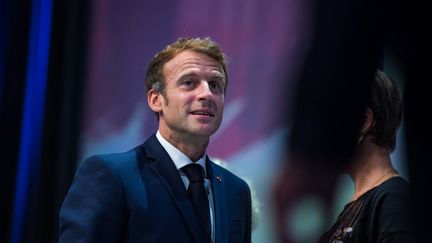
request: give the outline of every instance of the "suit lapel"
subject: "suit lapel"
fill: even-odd
[[[213,193],[213,198],[215,209],[215,233],[216,243],[222,243],[229,242],[228,234],[229,226],[228,214],[226,202],[226,195],[223,175],[217,165],[210,161],[207,156],[207,170],[208,176],[211,182]]]
[[[146,151],[148,156],[154,159],[154,162],[150,164],[150,166],[158,176],[175,202],[178,208],[185,220],[197,242],[204,242],[204,238],[201,232],[200,226],[195,214],[193,207],[178,171],[168,154],[153,134],[145,144]]]

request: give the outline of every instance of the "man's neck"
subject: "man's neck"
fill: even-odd
[[[160,134],[164,139],[183,153],[190,159],[194,162],[198,161],[204,154],[209,142],[209,138],[205,139],[184,135],[175,135],[172,133],[167,133],[159,129]]]

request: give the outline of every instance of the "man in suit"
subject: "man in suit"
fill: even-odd
[[[224,243],[229,242],[251,242],[251,199],[249,187],[243,180],[211,161],[206,154],[210,136],[220,127],[223,113],[224,97],[228,81],[225,56],[218,45],[209,38],[180,38],[156,55],[149,64],[146,81],[147,95],[149,107],[157,114],[159,124],[158,131],[141,145],[125,153],[101,155],[90,157],[82,165],[76,175],[60,211],[60,223],[59,242],[195,242],[199,243],[210,242]],[[192,186],[199,183],[205,195],[205,200],[198,204]],[[191,166],[198,169],[205,179],[193,179],[186,168]]]

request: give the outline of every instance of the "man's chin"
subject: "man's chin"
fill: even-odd
[[[194,131],[194,135],[195,134],[198,136],[200,136],[208,138],[212,135],[217,131],[217,128],[211,127],[206,127],[202,128],[199,128]]]

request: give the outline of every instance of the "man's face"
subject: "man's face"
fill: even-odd
[[[165,96],[159,94],[156,98],[160,103],[156,110],[152,108],[155,111],[159,113],[159,129],[163,135],[176,138],[199,138],[208,139],[219,127],[222,120],[224,100],[225,74],[221,66],[217,61],[206,55],[186,50],[180,53],[162,67],[166,85],[165,92]]]

